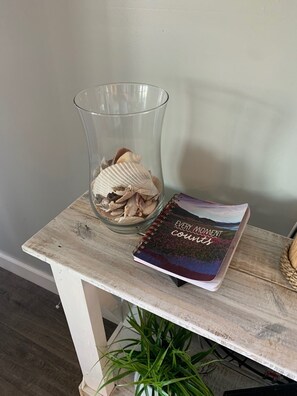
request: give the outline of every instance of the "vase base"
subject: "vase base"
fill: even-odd
[[[138,223],[132,224],[128,224],[126,225],[108,222],[104,221],[106,220],[102,218],[99,219],[101,220],[103,224],[105,224],[107,228],[114,232],[122,234],[137,234],[144,235],[147,230],[149,227],[160,213],[162,208],[162,204],[155,213],[153,217],[144,220]]]

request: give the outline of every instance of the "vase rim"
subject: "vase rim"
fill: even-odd
[[[133,116],[139,114],[144,114],[152,112],[162,107],[166,106],[169,99],[169,95],[166,90],[158,86],[152,84],[137,82],[113,82],[107,83],[100,84],[86,88],[78,92],[75,96],[73,100],[74,104],[78,109],[90,114],[105,117],[126,117]],[[115,86],[133,85],[138,86],[144,86],[158,89],[164,93],[164,98],[161,103],[153,107],[140,111],[125,113],[117,112],[119,113],[110,113],[106,112],[94,111],[79,105],[77,100],[79,96],[80,96],[92,89],[96,89],[106,87],[110,87],[114,85]]]

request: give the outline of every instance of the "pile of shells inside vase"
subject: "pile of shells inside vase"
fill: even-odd
[[[108,160],[103,159],[98,170],[98,174],[94,179],[91,186],[94,199],[94,203],[99,214],[117,223],[125,225],[138,223],[144,220],[154,212],[158,205],[160,195],[162,191],[162,185],[159,179],[150,172],[141,162],[141,157],[125,147],[118,150],[113,159]]]

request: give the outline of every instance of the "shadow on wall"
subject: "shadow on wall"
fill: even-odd
[[[294,162],[293,148],[297,143],[297,139],[287,122],[289,118],[285,111],[267,103],[237,92],[210,85],[191,82],[185,87],[185,96],[187,102],[181,105],[186,114],[183,129],[183,141],[177,171],[177,176],[180,182],[182,191],[199,197],[225,203],[239,203],[248,202],[251,208],[251,224],[286,235],[297,219],[297,183],[294,173]],[[291,177],[287,176],[291,171]]]

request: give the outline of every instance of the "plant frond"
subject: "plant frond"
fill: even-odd
[[[135,372],[139,372],[139,379],[120,385],[122,386],[135,385],[135,396],[148,396],[148,387],[152,387],[158,396],[213,396],[212,392],[204,382],[199,373],[203,368],[210,367],[216,363],[217,359],[207,359],[215,349],[215,345],[207,350],[190,355],[189,348],[192,341],[192,332],[176,325],[165,319],[137,307],[131,308],[127,320],[129,329],[136,337],[130,336],[113,342],[107,351],[103,353],[101,359],[105,358],[104,365],[105,377],[99,389],[113,382],[119,381]]]

